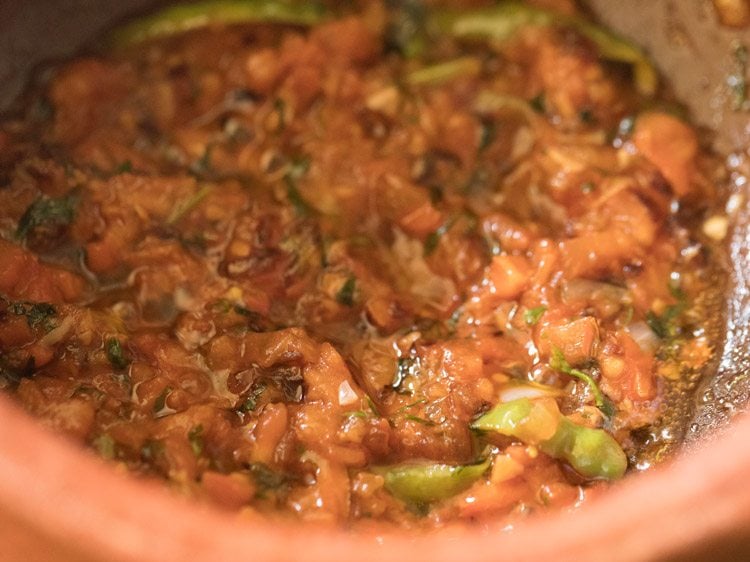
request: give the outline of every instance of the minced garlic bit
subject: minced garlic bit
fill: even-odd
[[[705,221],[702,228],[704,234],[713,240],[719,242],[725,239],[728,232],[729,224],[728,218],[724,215],[714,215]]]

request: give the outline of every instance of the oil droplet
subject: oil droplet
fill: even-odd
[[[668,442],[671,442],[675,440],[675,436],[673,432],[673,429],[669,427],[666,427],[661,430],[660,435],[661,440]]]
[[[651,466],[651,462],[648,460],[642,460],[635,464],[635,466],[636,470],[643,471],[649,469]]]

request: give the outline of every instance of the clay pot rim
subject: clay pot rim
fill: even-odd
[[[210,507],[194,504],[170,494],[156,484],[124,477],[84,450],[65,441],[42,427],[2,396],[0,410],[0,508],[57,544],[76,545],[83,553],[106,554],[106,560],[230,560],[242,553],[262,561],[297,559],[301,554],[307,562],[359,561],[392,560],[447,562],[466,557],[475,562],[487,560],[539,560],[549,556],[556,560],[648,560],[696,545],[708,538],[750,523],[750,487],[737,487],[746,475],[743,467],[750,466],[750,447],[744,446],[750,433],[750,414],[739,417],[724,434],[662,467],[627,479],[602,496],[574,511],[541,516],[519,524],[512,532],[463,528],[418,535],[395,531],[354,533],[308,524],[297,525],[255,521],[249,523]]]

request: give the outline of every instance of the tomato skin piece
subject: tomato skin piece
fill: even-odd
[[[78,300],[83,293],[86,285],[82,278],[75,274],[58,267],[41,263],[37,257],[21,247],[7,241],[0,239],[0,263],[4,264],[0,272],[0,292],[16,300],[26,300],[56,304]]]
[[[659,171],[670,184],[675,195],[679,197],[685,197],[693,191],[692,180],[696,170],[694,162],[699,146],[695,131],[679,119],[668,114],[656,112],[650,112],[640,115],[637,119],[633,136],[633,142],[641,154],[654,164]]]
[[[500,298],[510,300],[519,297],[529,284],[529,280],[531,273],[531,269],[524,257],[512,255],[502,255],[494,257],[489,269],[488,276],[493,288],[492,292]]]

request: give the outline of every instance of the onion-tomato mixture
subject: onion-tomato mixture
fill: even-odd
[[[592,22],[572,0],[516,2],[340,2],[291,4],[278,0],[206,0],[167,8],[124,25],[105,37],[100,49],[48,69],[29,94],[22,113],[0,123],[0,385],[43,423],[142,478],[160,479],[177,491],[246,515],[360,525],[364,519],[415,527],[523,516],[543,509],[575,506],[633,469],[641,434],[665,415],[668,388],[700,371],[713,354],[697,304],[709,283],[709,253],[702,233],[692,227],[710,210],[723,169],[673,102],[665,101],[656,72],[643,50]]]

